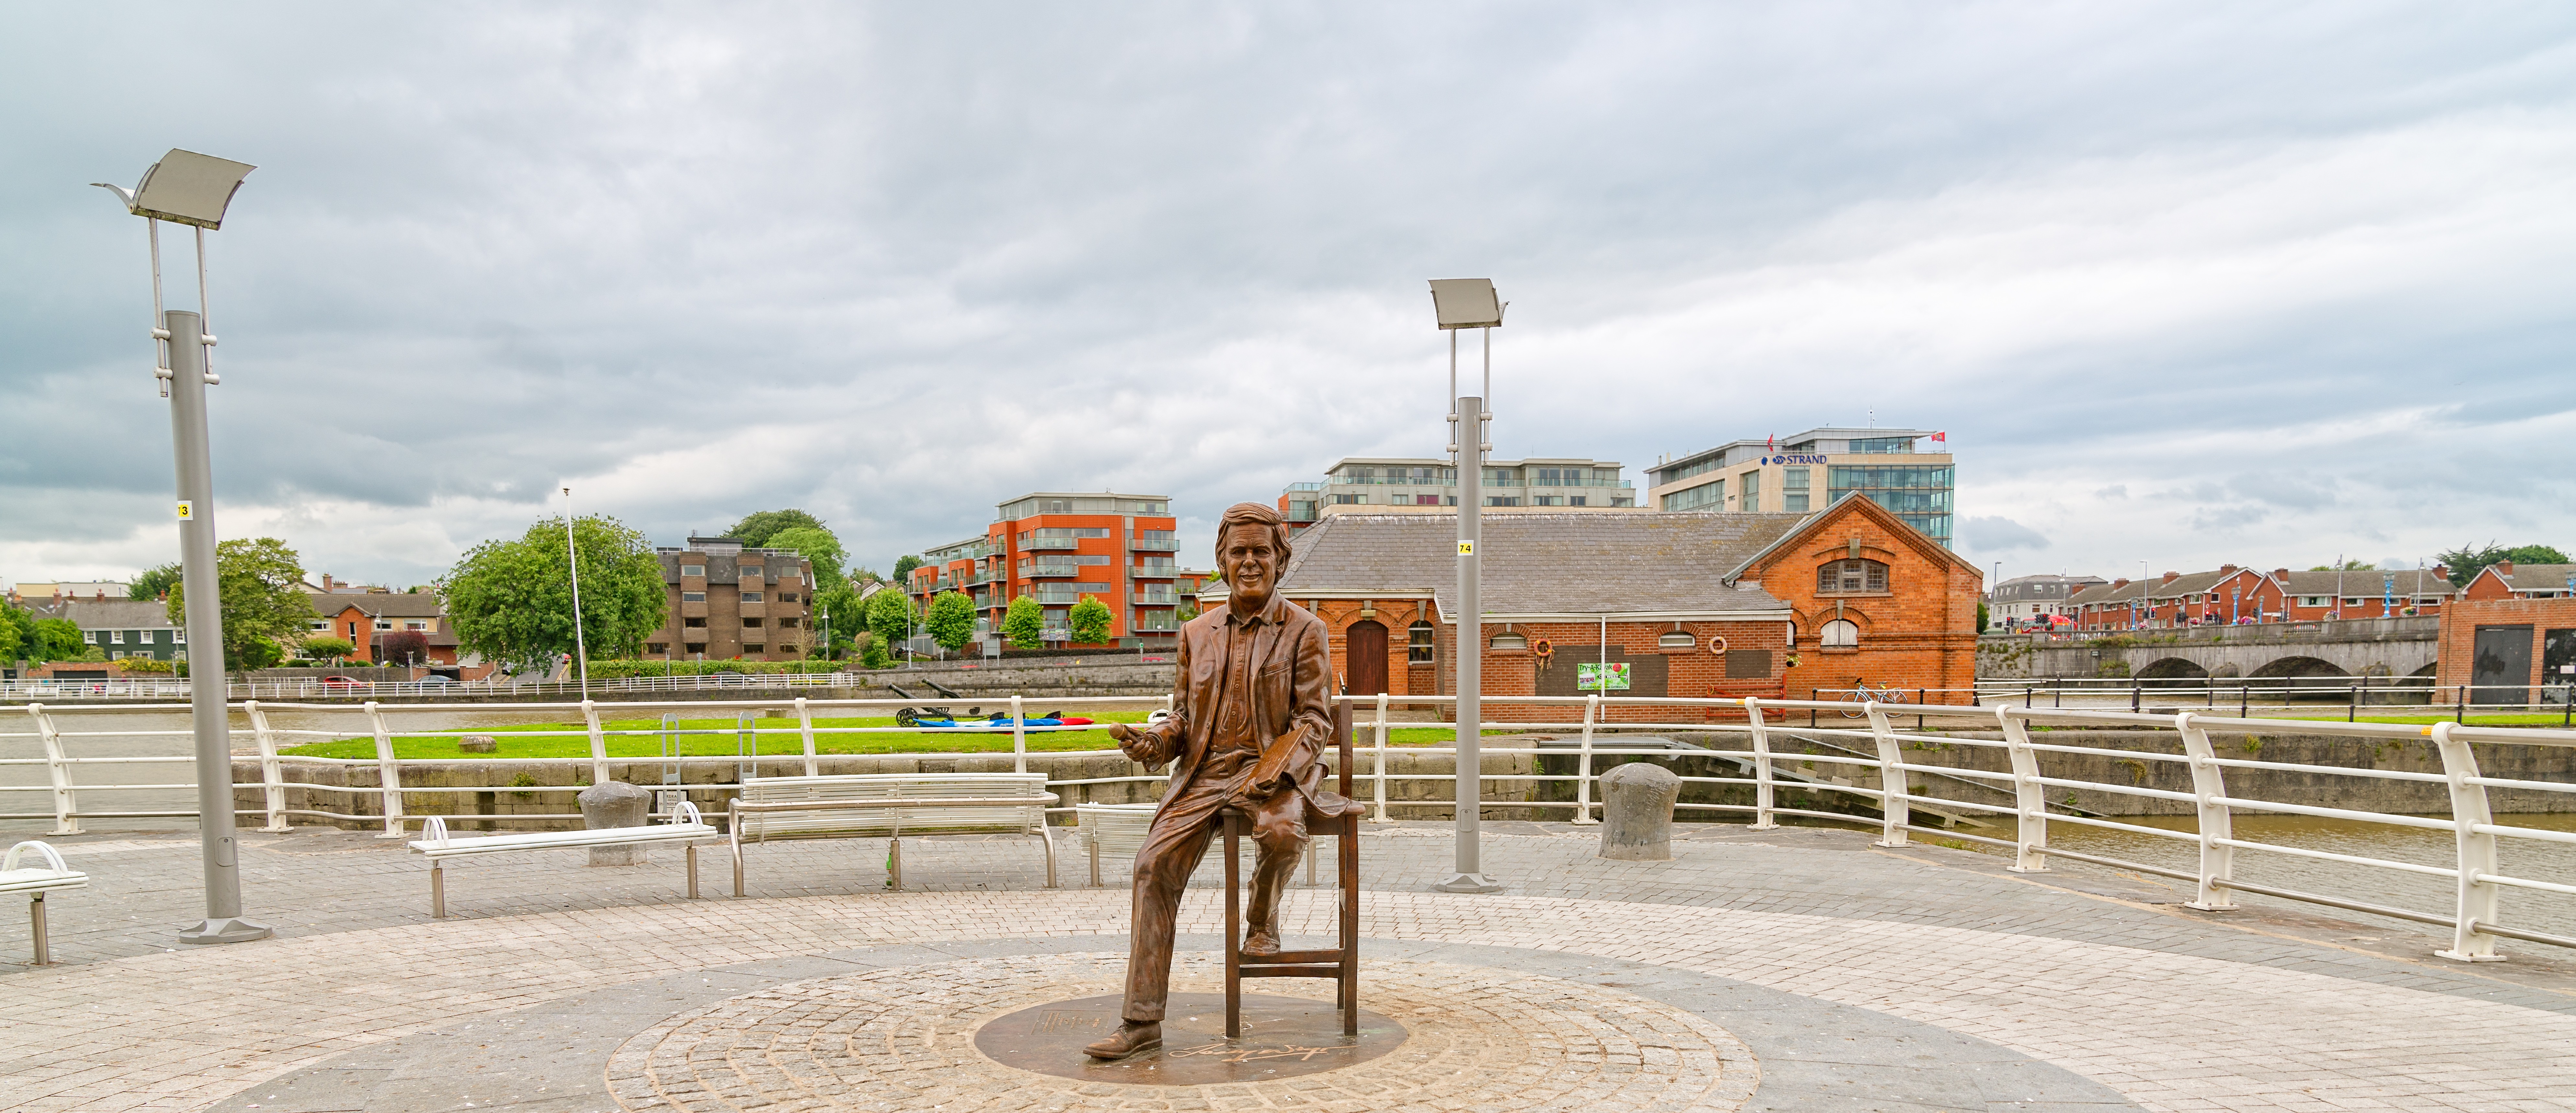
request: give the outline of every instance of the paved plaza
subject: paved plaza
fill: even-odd
[[[885,891],[882,839],[753,846],[747,898],[734,899],[722,849],[704,851],[704,899],[686,900],[680,852],[659,848],[647,866],[589,868],[579,850],[462,860],[447,867],[449,919],[430,918],[426,866],[397,842],[333,829],[246,835],[242,866],[249,913],[279,929],[274,941],[182,948],[173,931],[200,913],[196,843],[187,832],[108,832],[53,840],[94,885],[52,900],[56,967],[0,967],[0,1108],[39,1110],[1084,1110],[2526,1110],[2576,1108],[2576,958],[2507,942],[2511,962],[2470,966],[2431,958],[2436,940],[2407,927],[2266,904],[2219,916],[2186,910],[2173,883],[2059,860],[2048,875],[2012,875],[1995,856],[1939,847],[1881,850],[1860,831],[1686,826],[1670,863],[1596,859],[1597,828],[1501,822],[1489,825],[1485,865],[1511,888],[1484,897],[1427,892],[1451,865],[1446,824],[1371,826],[1362,837],[1363,1006],[1407,1032],[1395,1049],[1344,1067],[1205,1085],[1121,1085],[1014,1069],[978,1052],[975,1033],[994,1017],[1118,991],[1129,906],[1124,888],[1095,889],[1069,839],[1056,891],[1031,840],[966,836],[906,841],[907,892]],[[1218,992],[1214,861],[1185,905],[1176,992]],[[1292,945],[1328,945],[1334,895],[1299,876],[1287,909]],[[14,907],[0,925],[5,957],[24,962],[27,927]],[[1321,998],[1330,983],[1280,979],[1254,985],[1261,994]]]

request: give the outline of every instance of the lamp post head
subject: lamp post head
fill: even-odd
[[[174,148],[148,169],[136,188],[130,191],[108,183],[90,183],[115,193],[133,215],[219,231],[229,203],[254,166]]]
[[[1503,321],[1503,306],[1490,279],[1429,279],[1439,328],[1443,330],[1498,327]]]

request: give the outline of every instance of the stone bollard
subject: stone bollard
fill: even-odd
[[[648,812],[652,794],[646,789],[619,781],[605,781],[583,790],[577,797],[587,829],[645,826],[649,821]],[[589,865],[598,866],[647,864],[646,847],[638,845],[589,848]]]
[[[497,752],[497,742],[492,736],[466,735],[459,738],[459,747],[461,752],[470,753],[483,753],[488,754]]]
[[[1641,761],[1619,765],[1600,777],[1604,814],[1599,857],[1613,860],[1646,861],[1670,860],[1672,818],[1681,783],[1679,776],[1658,765]]]

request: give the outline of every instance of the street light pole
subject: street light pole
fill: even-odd
[[[132,214],[146,217],[151,248],[154,325],[161,393],[171,401],[177,520],[181,541],[184,619],[191,646],[190,689],[206,918],[178,933],[181,943],[202,945],[251,941],[271,937],[272,929],[242,917],[224,647],[205,387],[220,382],[209,366],[208,350],[218,342],[208,326],[204,231],[218,228],[234,192],[253,166],[174,149],[148,171],[134,190],[93,182],[116,193]],[[197,312],[163,310],[157,227],[163,219],[195,227],[200,308]]]
[[[1450,332],[1450,450],[1458,475],[1456,563],[1458,612],[1455,617],[1456,642],[1455,803],[1456,847],[1453,874],[1433,888],[1454,893],[1498,893],[1504,886],[1480,870],[1481,783],[1481,658],[1483,643],[1480,597],[1481,472],[1489,452],[1490,329],[1501,323],[1502,307],[1489,279],[1431,281],[1440,328]],[[1485,333],[1484,388],[1479,396],[1460,397],[1457,382],[1457,331],[1474,327]]]
[[[576,639],[578,672],[583,699],[587,699],[587,657],[583,618],[578,589],[578,565],[577,548],[574,541],[573,510],[569,487],[565,485],[562,489],[566,502],[566,522],[568,558],[571,574],[571,588]]]

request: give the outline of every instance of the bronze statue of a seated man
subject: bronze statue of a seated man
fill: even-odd
[[[1160,1046],[1179,899],[1230,806],[1251,816],[1256,852],[1243,953],[1257,956],[1279,953],[1279,902],[1306,839],[1308,816],[1335,818],[1356,812],[1359,805],[1322,787],[1321,754],[1331,734],[1332,667],[1327,628],[1316,616],[1276,596],[1277,580],[1289,554],[1288,534],[1281,516],[1270,506],[1245,502],[1228,509],[1220,524],[1216,563],[1229,589],[1225,606],[1193,619],[1180,630],[1172,716],[1145,728],[1113,723],[1109,729],[1127,755],[1148,766],[1174,762],[1167,789],[1134,862],[1130,959],[1121,1029],[1084,1050],[1098,1059],[1118,1059]]]

